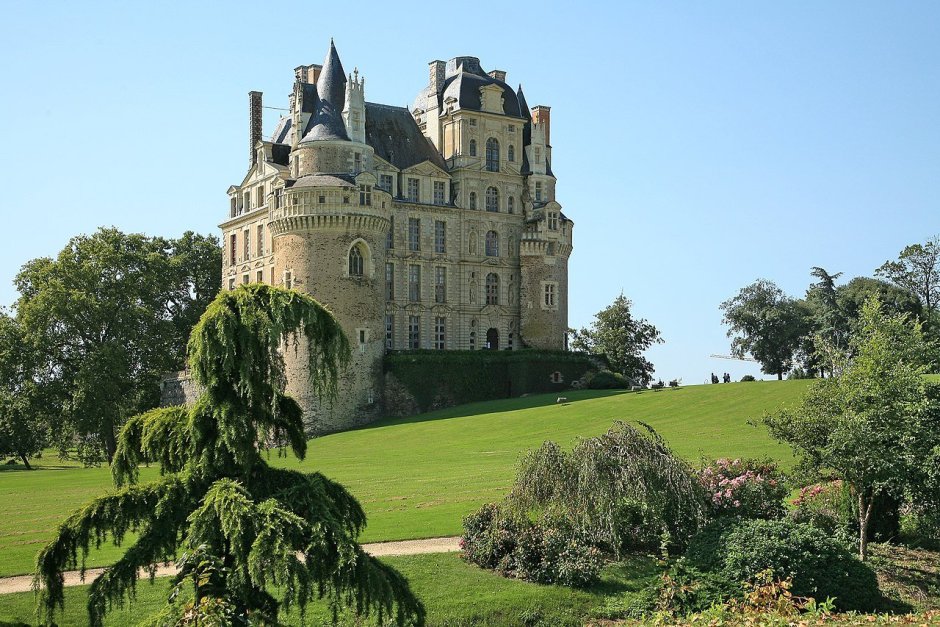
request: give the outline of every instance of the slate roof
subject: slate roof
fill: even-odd
[[[400,169],[404,169],[428,161],[447,172],[446,163],[431,141],[424,136],[407,108],[365,102],[365,135],[366,143],[373,147],[376,155]]]
[[[438,105],[443,108],[447,99],[454,98],[461,109],[480,110],[482,106],[480,89],[487,85],[497,85],[503,89],[503,110],[504,114],[516,117],[524,117],[521,113],[518,99],[516,93],[504,82],[486,75],[481,75],[464,71],[452,76],[445,80]]]
[[[316,85],[317,96],[316,113],[313,117],[309,131],[301,141],[340,140],[350,141],[342,118],[342,113],[345,102],[346,78],[342,65],[335,47],[331,39],[331,45]]]

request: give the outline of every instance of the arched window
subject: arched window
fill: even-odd
[[[494,187],[489,187],[486,191],[485,203],[486,207],[486,211],[493,212],[499,212],[499,195],[498,190]]]
[[[469,208],[473,210],[477,210],[477,196],[476,192],[469,192]]]
[[[477,144],[475,139],[470,139],[469,142],[469,156],[477,156]]]
[[[499,142],[494,138],[489,138],[486,143],[486,171],[496,172],[499,171]]]
[[[514,162],[515,159],[515,155],[514,146],[509,144],[507,154],[507,158],[509,162]]]
[[[513,214],[514,212],[514,197],[510,195],[507,199],[507,207],[508,213]]]
[[[496,257],[499,256],[499,238],[496,231],[487,231],[485,238],[485,252],[486,256]]]
[[[498,275],[494,273],[489,273],[486,278],[486,305],[499,305],[499,279]]]
[[[357,245],[352,246],[350,250],[348,260],[349,276],[359,277],[363,276],[364,262],[362,252],[358,243]]]

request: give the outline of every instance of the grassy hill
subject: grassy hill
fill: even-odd
[[[770,440],[765,429],[748,423],[777,408],[796,403],[806,386],[806,380],[709,385],[635,393],[618,391],[574,391],[566,393],[569,403],[558,405],[554,394],[466,405],[410,418],[384,420],[360,429],[311,440],[305,461],[271,452],[271,463],[286,467],[320,471],[347,486],[363,505],[370,519],[362,542],[459,534],[462,517],[484,502],[500,499],[510,486],[520,453],[551,439],[570,447],[578,436],[592,436],[604,432],[614,420],[643,421],[653,426],[679,454],[694,462],[702,457],[738,457],[769,456],[779,459],[785,467],[793,463],[788,448]],[[31,572],[36,551],[70,512],[111,487],[108,468],[83,469],[46,458],[34,472],[12,469],[0,470],[0,501],[4,506],[4,516],[0,520],[0,576]],[[107,545],[89,559],[89,566],[111,563],[120,550]],[[156,468],[148,468],[140,476],[145,481],[158,475]]]

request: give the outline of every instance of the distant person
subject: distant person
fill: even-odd
[[[724,381],[724,383],[730,383],[731,381],[731,377],[729,373],[724,373],[723,379]]]
[[[718,377],[712,372],[711,375],[711,380],[712,384],[717,384],[719,381]]]

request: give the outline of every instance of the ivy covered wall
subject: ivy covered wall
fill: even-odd
[[[516,397],[526,394],[562,391],[571,387],[571,383],[581,378],[587,372],[605,366],[597,357],[573,352],[532,350],[498,351],[481,350],[473,351],[443,351],[424,350],[393,352],[385,355],[385,415],[403,416],[471,402]]]

